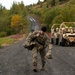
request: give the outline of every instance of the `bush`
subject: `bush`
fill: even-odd
[[[16,31],[14,29],[10,28],[6,28],[5,32],[7,32],[7,36],[14,34],[16,34]]]
[[[34,13],[36,15],[41,16],[41,12],[39,10],[35,10]]]
[[[59,24],[63,22],[63,16],[61,14],[57,16],[53,19],[52,23],[55,24]]]
[[[0,33],[0,37],[4,37],[7,36],[7,32],[4,32],[4,31]]]

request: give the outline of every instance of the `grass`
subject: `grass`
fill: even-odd
[[[25,38],[25,34],[15,34],[17,35],[13,35],[6,37],[0,38],[0,48],[5,46],[9,46],[10,44],[17,43],[21,40]]]
[[[0,47],[5,46],[6,46],[13,43],[14,41],[14,39],[9,37],[3,37],[5,38],[0,38]]]

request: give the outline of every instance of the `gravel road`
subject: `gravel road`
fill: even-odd
[[[41,65],[39,54],[38,55],[38,71],[37,73],[33,72],[32,59],[32,52],[27,50],[28,49],[24,49],[23,45],[21,44],[23,44],[25,40],[20,41],[19,43],[10,45],[10,46],[0,49],[0,75],[75,75],[75,47],[64,47],[53,45],[52,53],[53,59],[46,59],[47,61],[46,66],[46,70],[44,71],[40,71]]]

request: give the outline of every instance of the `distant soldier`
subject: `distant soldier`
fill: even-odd
[[[56,37],[56,43],[54,44],[58,45],[59,37],[59,28],[56,28],[55,39]]]
[[[50,42],[50,40],[46,33],[45,34],[46,30],[46,26],[44,26],[40,29],[42,30],[35,31],[32,33],[31,34],[29,38],[29,39],[33,41],[30,43],[34,45],[34,46],[32,50],[33,54],[33,71],[36,72],[37,72],[37,59],[38,51],[40,54],[41,58],[42,66],[41,70],[45,70],[45,61],[46,63],[45,59],[46,57],[50,59],[52,59],[51,52],[52,46]],[[46,55],[46,50],[45,50],[48,45],[48,51]]]
[[[71,26],[70,29],[71,35],[73,32],[73,28]]]
[[[66,27],[65,30],[66,34],[68,31],[68,27]]]

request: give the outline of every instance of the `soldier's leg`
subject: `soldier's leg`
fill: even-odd
[[[45,59],[46,51],[44,50],[40,50],[40,54],[41,58],[42,66],[41,70],[45,70],[45,63],[46,63]]]
[[[32,51],[33,51],[33,71],[35,71],[36,73],[37,69],[37,57],[38,51],[36,47],[34,47]]]

